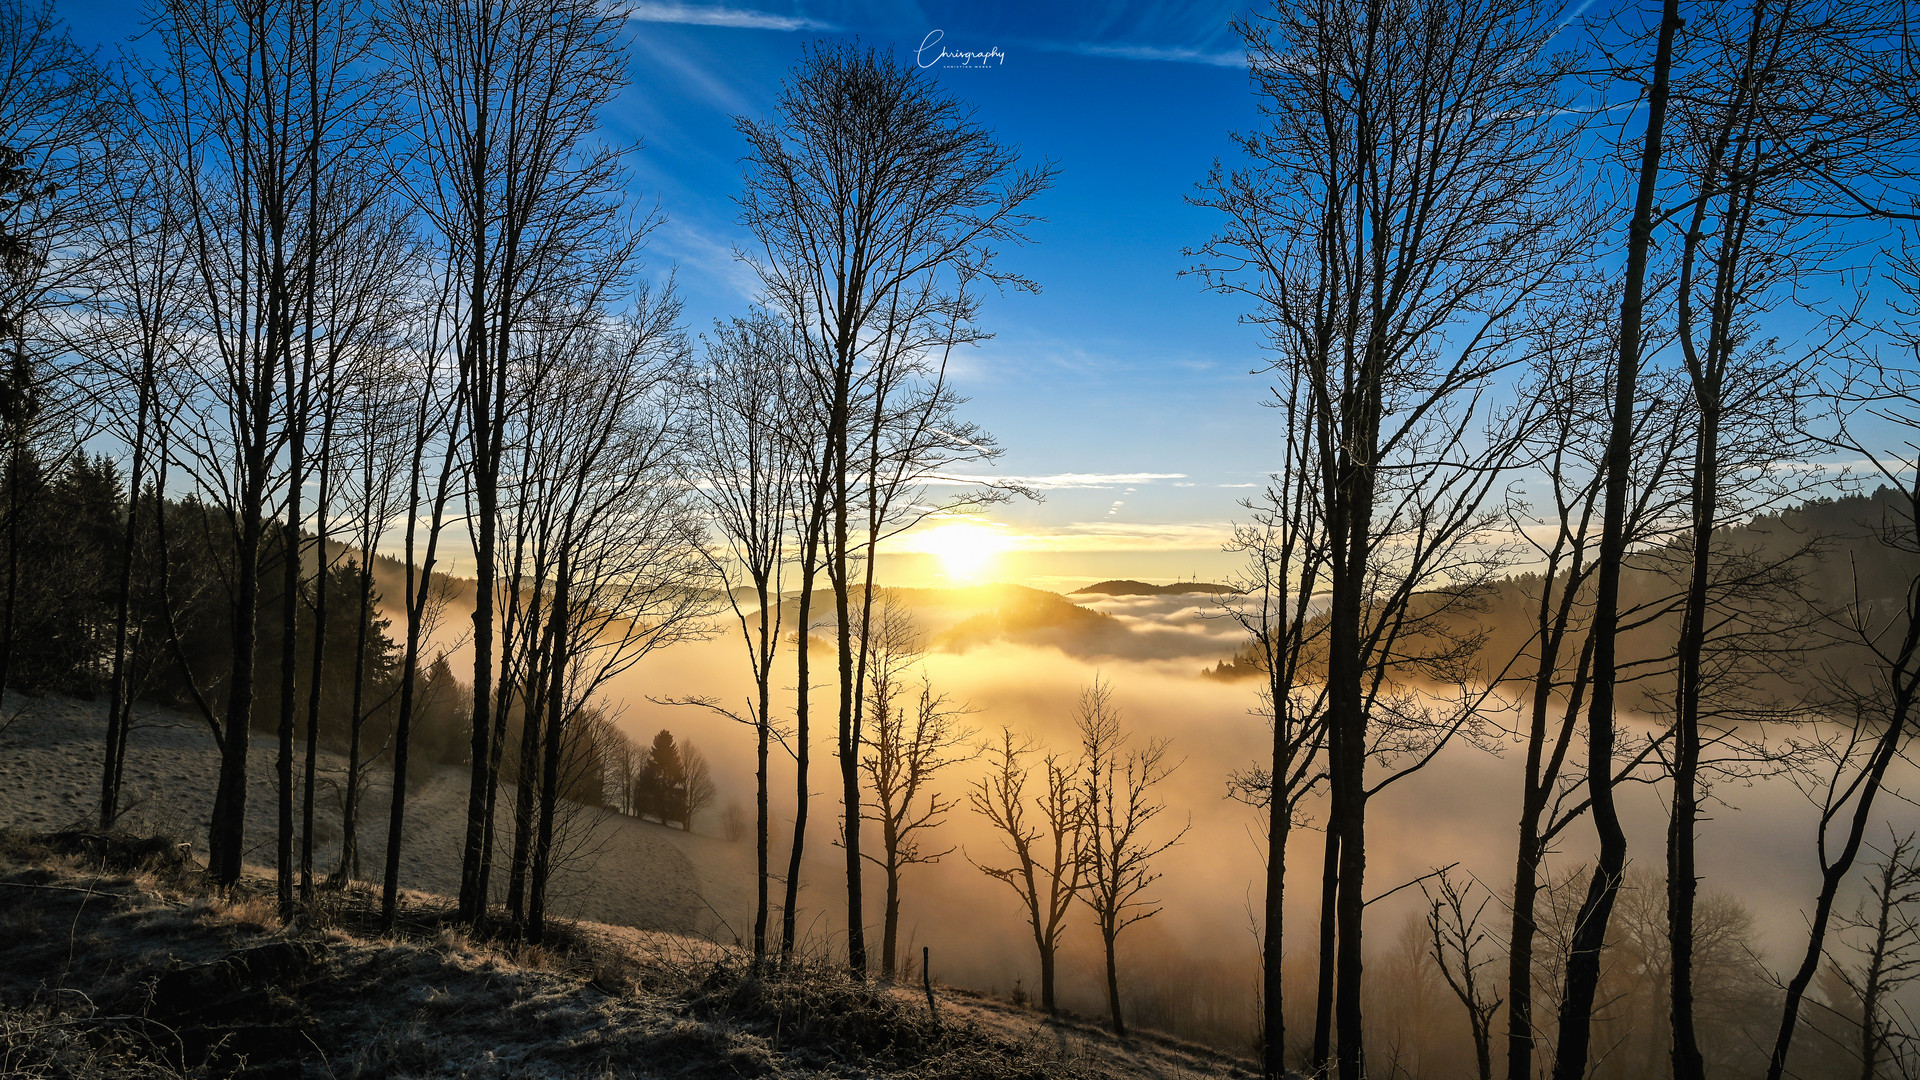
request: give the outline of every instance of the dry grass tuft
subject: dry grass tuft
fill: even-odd
[[[264,933],[280,929],[282,925],[278,912],[278,903],[275,897],[245,890],[239,886],[224,895],[215,895],[206,908],[210,916],[232,924],[235,929],[251,933]]]
[[[130,1080],[182,1080],[206,1075],[203,1070],[183,1071],[175,1067],[176,1056],[170,1052],[178,1040],[170,1029],[135,1016],[117,1015],[98,1009],[86,995],[67,991],[37,997],[21,1005],[0,1002],[0,1076],[30,1080],[75,1077],[112,1077]]]
[[[1031,1041],[1014,1041],[965,1023],[941,1023],[929,1014],[924,999],[875,982],[856,979],[839,966],[816,962],[796,962],[783,967],[755,965],[744,957],[712,963],[684,994],[691,1015],[759,1035],[788,1062],[836,1073],[847,1065],[920,1080],[1070,1080],[1110,1076],[1081,1058]]]

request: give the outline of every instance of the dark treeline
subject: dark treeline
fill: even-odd
[[[30,692],[96,696],[108,685],[116,616],[116,590],[126,552],[120,542],[129,515],[124,480],[109,459],[76,455],[51,475],[28,453],[12,464],[22,475],[0,478],[17,497],[16,552],[6,551],[11,619],[11,685]],[[163,548],[156,525],[143,529],[132,548],[131,599],[124,669],[130,696],[190,709],[194,694],[220,694],[228,611],[220,597],[234,559],[207,518],[219,511],[193,500],[157,502],[150,491],[143,499],[143,512],[150,523],[164,509],[168,542]],[[371,596],[363,628],[343,618],[331,623],[321,671],[322,727],[328,742],[345,745],[344,711],[357,673],[363,680],[361,699],[387,715],[397,668],[388,625]],[[337,611],[358,612],[362,582],[356,566],[333,565],[323,581],[307,575],[295,634],[306,652],[316,630],[314,589],[324,587]],[[277,566],[288,550],[282,533],[275,529],[265,543],[267,565]],[[255,721],[261,730],[276,729],[275,702],[258,700]],[[275,624],[262,635],[257,651],[264,656],[276,653],[284,627]],[[259,611],[278,610],[280,595],[268,589],[259,599]],[[303,692],[313,672],[299,673]],[[366,650],[356,664],[356,644]]]

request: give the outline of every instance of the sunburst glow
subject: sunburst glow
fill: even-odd
[[[952,520],[932,526],[913,535],[913,545],[916,550],[937,557],[945,578],[954,582],[978,582],[993,570],[1000,555],[1011,547],[1011,540],[1001,528],[976,521]]]

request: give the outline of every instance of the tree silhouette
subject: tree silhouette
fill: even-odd
[[[1098,678],[1081,693],[1074,719],[1081,736],[1080,793],[1085,821],[1077,857],[1082,888],[1078,895],[1095,916],[1103,940],[1110,1024],[1117,1035],[1127,1034],[1120,1001],[1116,945],[1119,934],[1129,926],[1162,913],[1162,907],[1142,895],[1162,875],[1152,868],[1152,860],[1182,840],[1189,825],[1162,841],[1151,834],[1166,805],[1155,798],[1154,790],[1180,763],[1167,761],[1168,741],[1159,738],[1133,748],[1112,698],[1112,686]]]

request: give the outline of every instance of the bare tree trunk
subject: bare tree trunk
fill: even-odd
[[[1719,412],[1716,401],[1699,399],[1700,423],[1694,469],[1692,561],[1677,659],[1679,690],[1675,720],[1672,798],[1667,857],[1668,929],[1671,952],[1670,1004],[1673,1035],[1674,1080],[1704,1080],[1704,1065],[1694,1024],[1693,957],[1697,885],[1696,833],[1699,814],[1700,718],[1710,565],[1719,479]]]
[[[330,415],[323,425],[322,446],[318,468],[321,478],[315,506],[316,540],[316,563],[313,642],[306,714],[300,867],[300,892],[303,901],[311,901],[313,893],[315,797],[317,766],[318,732],[321,718],[328,619],[328,571],[326,503],[330,493],[328,477],[332,420]]]
[[[275,776],[280,794],[280,827],[275,839],[276,884],[280,898],[280,920],[294,918],[294,710],[296,706],[294,671],[298,665],[300,618],[300,509],[301,461],[305,430],[296,430],[288,454],[288,491],[286,495],[286,525],[280,534],[280,681],[280,754],[275,760]],[[288,390],[292,390],[292,359],[288,359]]]
[[[899,867],[894,865],[887,868],[883,918],[882,978],[889,981],[894,979],[897,969],[899,909]]]
[[[421,399],[416,414],[413,449],[410,458],[405,537],[407,626],[401,673],[400,695],[394,733],[393,774],[387,839],[383,871],[382,928],[391,933],[397,918],[400,859],[403,835],[411,730],[423,626],[433,587],[433,569],[446,503],[451,493],[449,481],[453,463],[454,432],[449,430],[430,518],[424,555],[417,568],[414,559],[425,451],[432,437],[432,425],[429,421],[432,387],[421,387]],[[458,416],[457,404],[450,414]]]
[[[1534,791],[1528,791],[1523,807],[1519,841],[1516,848],[1516,864],[1509,938],[1507,1033],[1507,1080],[1532,1080],[1535,1039],[1532,1016],[1532,970],[1535,938],[1538,928],[1536,915],[1542,854],[1539,833],[1539,820],[1544,808],[1544,799],[1536,799]]]
[[[108,720],[98,822],[101,831],[111,830],[117,821],[124,763],[125,730],[130,725],[132,696],[127,651],[131,613],[133,570],[138,547],[139,509],[146,469],[147,433],[153,398],[153,348],[143,346],[135,434],[125,529],[115,599],[115,635],[108,704]]]
[[[248,499],[241,510],[237,575],[230,640],[232,671],[220,743],[222,757],[209,831],[209,872],[217,884],[229,887],[238,881],[241,869],[246,789],[246,764],[251,706],[254,684],[254,613],[258,604],[259,552],[262,528],[258,501]]]
[[[326,522],[333,410],[330,384],[318,466],[320,477],[316,508],[316,588],[314,642],[306,724],[300,863],[300,897],[306,903],[313,898],[313,847],[315,780],[322,674],[325,652],[327,567]],[[317,5],[308,5],[307,68],[310,112],[307,163],[307,255],[304,285],[304,345],[301,376],[300,435],[295,447],[302,452],[311,407],[310,390],[314,378],[316,294],[321,242],[319,221],[320,159],[319,27]],[[290,579],[297,584],[300,546],[297,526],[288,540],[288,553],[295,570]],[[291,482],[296,490],[302,481],[297,468]],[[291,667],[283,680],[292,683]]]
[[[1291,808],[1281,807],[1270,814],[1265,875],[1262,952],[1262,1055],[1263,1075],[1273,1080],[1285,1075],[1285,1027],[1282,964],[1284,957],[1284,898],[1286,846],[1291,824]],[[1283,738],[1276,733],[1272,766],[1274,778],[1286,776],[1291,755],[1282,751]],[[1273,798],[1278,802],[1280,781],[1275,779]],[[1276,717],[1276,730],[1282,723]]]
[[[1330,824],[1324,834],[1319,923],[1315,1022],[1310,1064],[1312,1073],[1317,1076],[1326,1074],[1332,1053],[1334,986],[1334,960],[1337,940],[1336,905],[1339,858],[1339,837]],[[1333,737],[1329,731],[1329,748]]]
[[[1538,929],[1536,913],[1543,851],[1539,835],[1539,822],[1545,802],[1530,790],[1523,808],[1516,862],[1509,940],[1507,1058],[1508,1080],[1532,1080],[1535,1039],[1532,1016],[1532,969],[1535,939]]]
[[[487,788],[488,739],[493,682],[495,558],[497,475],[492,468],[495,442],[492,368],[505,359],[489,356],[491,342],[487,330],[491,246],[487,210],[477,206],[468,211],[467,236],[467,331],[461,366],[463,398],[468,413],[469,479],[476,508],[476,598],[472,617],[474,654],[470,743],[470,780],[458,912],[460,921],[477,926],[485,916],[486,898],[480,882]],[[491,143],[491,95],[484,90],[470,95],[474,116],[467,145],[460,147],[466,179],[477,201],[488,190]],[[483,84],[491,78],[492,5],[482,5],[477,13],[475,70],[467,75]]]
[[[570,615],[568,605],[570,557],[564,545],[571,540],[563,540],[558,562],[552,608],[551,653],[547,683],[548,698],[543,771],[540,789],[539,831],[530,875],[528,929],[527,939],[538,944],[544,936],[545,897],[552,864],[552,853],[566,715],[566,673],[569,662]]]
[[[1534,1080],[1533,970],[1540,878],[1552,831],[1570,822],[1570,817],[1553,824],[1543,821],[1573,735],[1573,721],[1581,711],[1590,677],[1593,640],[1591,633],[1583,639],[1572,686],[1556,741],[1549,748],[1548,725],[1561,650],[1571,623],[1576,596],[1588,577],[1578,550],[1565,574],[1558,605],[1551,604],[1554,580],[1561,575],[1557,548],[1547,563],[1539,609],[1541,646],[1530,708],[1526,767],[1508,937],[1507,1026],[1507,1080]]]
[[[534,844],[533,837],[537,821],[535,803],[537,794],[536,771],[540,763],[541,725],[545,722],[547,700],[546,681],[555,677],[547,660],[530,666],[528,684],[532,689],[529,704],[525,712],[519,750],[519,772],[516,778],[513,839],[507,900],[509,916],[516,925],[525,927],[527,915],[526,891]],[[554,648],[552,638],[557,626],[549,619],[543,626],[537,652],[539,657],[552,657]],[[538,620],[541,604],[536,600],[531,613]]]
[[[286,518],[281,538],[282,599],[281,610],[283,629],[280,660],[277,777],[279,804],[278,827],[276,841],[277,889],[282,921],[291,921],[294,911],[294,798],[293,765],[296,698],[297,643],[300,563],[301,492],[304,482],[306,372],[302,372],[296,385],[294,352],[289,347],[285,361],[289,438],[289,475]]]
[[[1342,1079],[1366,1077],[1361,994],[1365,853],[1365,774],[1367,723],[1361,704],[1360,637],[1373,483],[1360,467],[1352,466],[1339,485],[1349,492],[1335,502],[1337,509],[1328,516],[1335,545],[1348,544],[1345,563],[1331,577],[1328,675],[1330,790],[1329,832],[1338,834],[1337,879],[1334,901],[1336,932],[1334,975],[1335,1058]]]
[[[372,601],[372,551],[362,548],[356,575],[359,598],[349,710],[349,741],[347,770],[342,802],[342,841],[337,880],[342,885],[359,877],[361,871],[358,838],[359,793],[362,782],[361,742],[364,724],[364,692],[367,633]]]
[[[490,897],[490,880],[495,842],[500,772],[505,750],[507,721],[513,708],[515,688],[510,677],[513,670],[513,661],[506,653],[513,640],[513,624],[511,613],[498,636],[504,647],[500,659],[500,680],[494,700],[492,733],[489,737],[489,753],[486,769],[482,846],[476,887],[481,897]],[[527,709],[523,707],[523,722]]]
[[[19,478],[23,463],[22,459],[23,425],[21,421],[9,420],[4,424],[9,450],[7,525],[7,589],[4,616],[0,620],[0,700],[9,683],[18,597],[18,579],[19,519],[22,511]]]
[[[798,893],[800,885],[809,802],[810,683],[811,605],[817,577],[820,513],[810,513],[801,568],[797,629],[798,641],[796,657],[797,677],[795,722],[796,798],[792,843],[789,855],[781,922],[781,954],[783,961],[791,958],[795,945]]]
[[[756,903],[753,936],[754,957],[757,961],[766,957],[770,898],[769,863],[769,758],[771,719],[771,660],[776,643],[770,643],[770,603],[780,603],[779,596],[770,596],[767,579],[764,575],[755,583],[760,609],[761,668],[757,685],[758,713],[756,720],[756,821],[755,832],[756,854]],[[804,639],[799,648],[805,649]]]
[[[486,899],[481,875],[489,785],[488,769],[493,679],[495,566],[494,561],[495,525],[497,510],[496,481],[483,466],[475,463],[473,483],[477,507],[476,565],[476,604],[472,619],[475,655],[473,672],[470,744],[470,778],[467,819],[462,864],[462,881],[458,912],[462,922],[477,926],[485,916]],[[484,448],[492,445],[486,382],[480,379],[469,392],[478,398],[469,421],[475,446]],[[475,456],[485,456],[488,452],[481,448]]]
[[[1559,1037],[1553,1071],[1554,1080],[1582,1080],[1591,1043],[1591,1018],[1601,970],[1601,955],[1626,859],[1626,840],[1613,799],[1615,731],[1616,642],[1621,572],[1625,557],[1634,408],[1640,361],[1645,291],[1675,34],[1680,24],[1678,0],[1664,0],[1648,106],[1648,117],[1628,246],[1628,257],[1621,309],[1619,358],[1607,455],[1603,526],[1594,614],[1592,693],[1588,727],[1587,787],[1600,848],[1587,894],[1580,909],[1567,960],[1566,985],[1559,1012]]]
[[[856,977],[865,978],[868,966],[864,927],[859,764],[861,737],[858,708],[857,653],[864,654],[864,636],[856,643],[851,624],[849,502],[848,478],[850,416],[843,405],[829,426],[829,446],[834,462],[828,474],[833,477],[833,531],[829,554],[829,577],[834,590],[838,683],[838,743],[843,799],[842,843],[846,874],[848,967]],[[845,368],[851,359],[837,361],[838,401],[848,401],[850,374]]]
[[[1042,937],[1036,940],[1040,970],[1041,992],[1041,1008],[1050,1016],[1058,1015],[1055,992],[1056,972],[1056,949]]]

